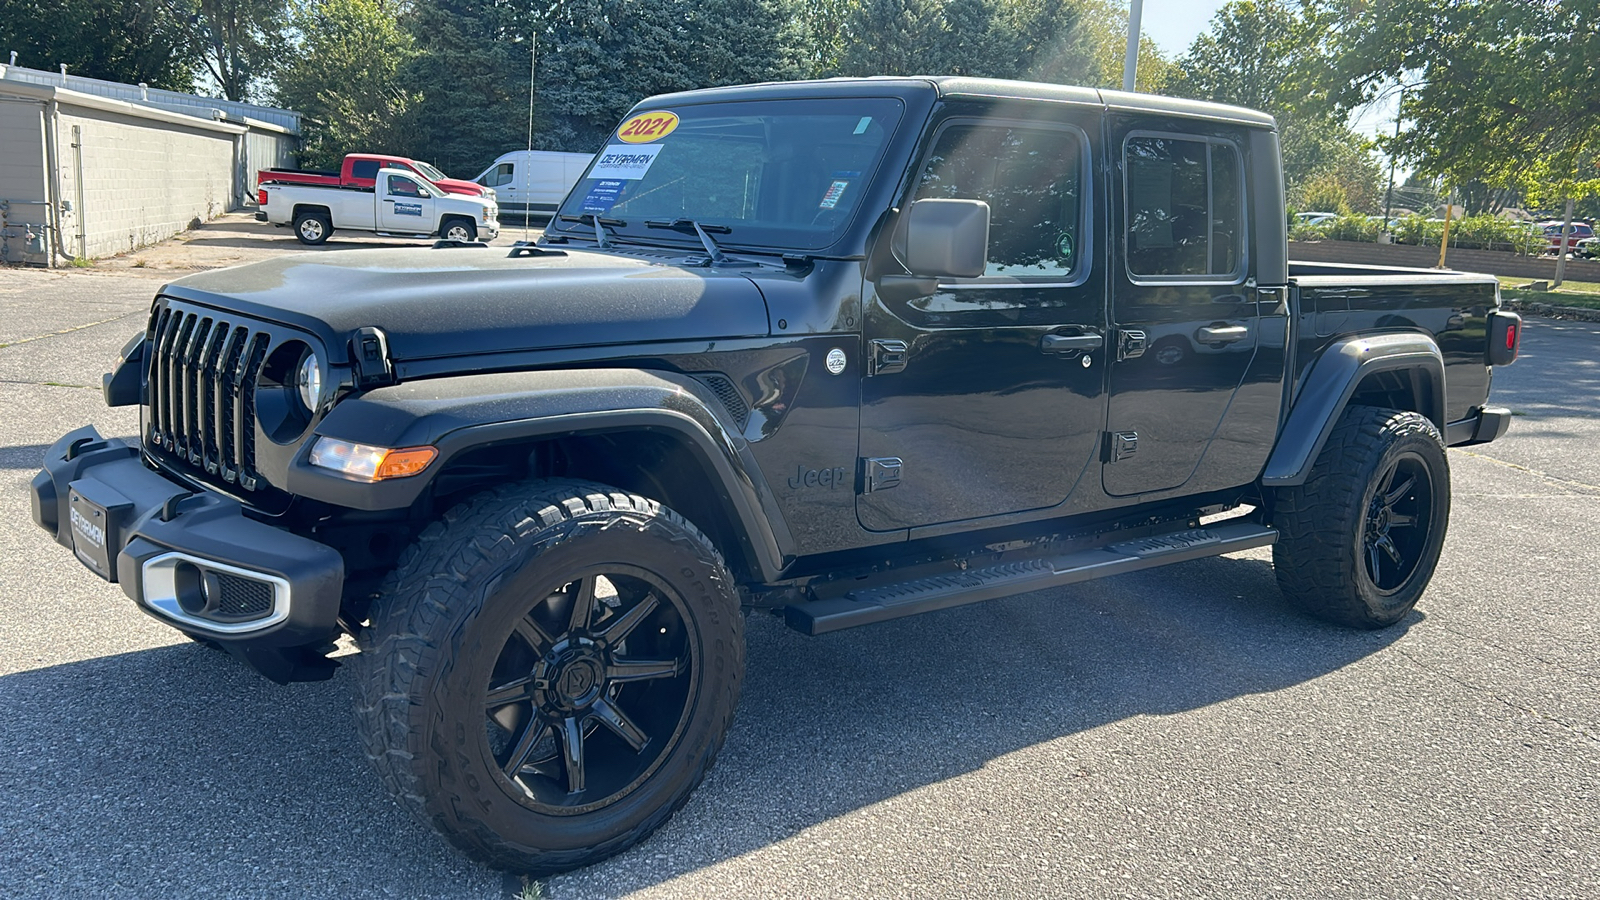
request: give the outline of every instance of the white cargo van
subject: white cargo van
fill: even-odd
[[[553,214],[572,186],[579,180],[593,158],[592,154],[519,150],[503,154],[473,181],[495,191],[499,208],[504,211],[527,211],[547,215]]]

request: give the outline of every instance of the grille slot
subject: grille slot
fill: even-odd
[[[272,610],[274,597],[273,586],[267,583],[219,572],[216,576],[220,596],[216,600],[216,615],[233,619],[249,619],[264,616]]]
[[[255,380],[271,340],[271,334],[244,325],[166,305],[152,313],[150,322],[152,355],[148,372],[149,399],[146,443],[151,449],[163,451],[168,458],[250,491],[262,486],[255,465]]]

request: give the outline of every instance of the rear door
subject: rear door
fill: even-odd
[[[1120,193],[1115,199],[1118,241],[1112,284],[1113,346],[1111,352],[1107,432],[1102,479],[1107,493],[1118,498],[1184,486],[1200,464],[1257,351],[1259,326],[1254,291],[1245,287],[1250,271],[1246,184],[1243,163],[1248,136],[1243,128],[1135,114],[1118,114],[1108,122]]]
[[[1006,118],[971,103],[940,123],[913,183],[913,198],[984,199],[992,209],[988,267],[983,278],[946,280],[932,296],[896,300],[869,294],[863,331],[871,358],[862,391],[861,444],[864,492],[858,496],[858,520],[868,530],[883,531],[1059,506],[1092,466],[1104,412],[1104,267],[1097,265],[1091,236],[1104,224],[1097,213],[1092,175],[1100,112],[1098,107],[1030,105],[1027,117]]]

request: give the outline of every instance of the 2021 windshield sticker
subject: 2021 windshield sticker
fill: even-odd
[[[618,144],[607,146],[587,176],[590,179],[638,180],[644,177],[662,149],[662,145],[644,146],[631,146]]]
[[[657,110],[638,114],[629,118],[618,128],[617,135],[619,139],[628,144],[641,144],[655,141],[671,133],[677,126],[679,120],[675,113]]]

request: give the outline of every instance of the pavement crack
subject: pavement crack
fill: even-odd
[[[1440,668],[1425,663],[1396,646],[1393,651],[1423,671],[1450,681],[1471,693],[1489,697],[1511,709],[1555,725],[1571,733],[1590,745],[1600,747],[1600,734],[1591,733],[1587,728],[1533,708],[1503,695],[1493,690],[1462,679]]]
[[[1487,455],[1457,448],[1451,448],[1456,452],[1478,459],[1484,460],[1498,465],[1526,473],[1553,483],[1580,490],[1600,493],[1600,486],[1555,476],[1541,470],[1506,461]]]
[[[118,316],[33,336],[0,343],[0,350],[53,337],[69,334],[81,330],[115,322],[134,316],[143,316],[147,314],[145,310],[136,310]]]
[[[101,386],[47,381],[38,381],[0,378],[0,384],[7,384],[37,386],[46,386],[93,390],[97,391],[102,390]]]

